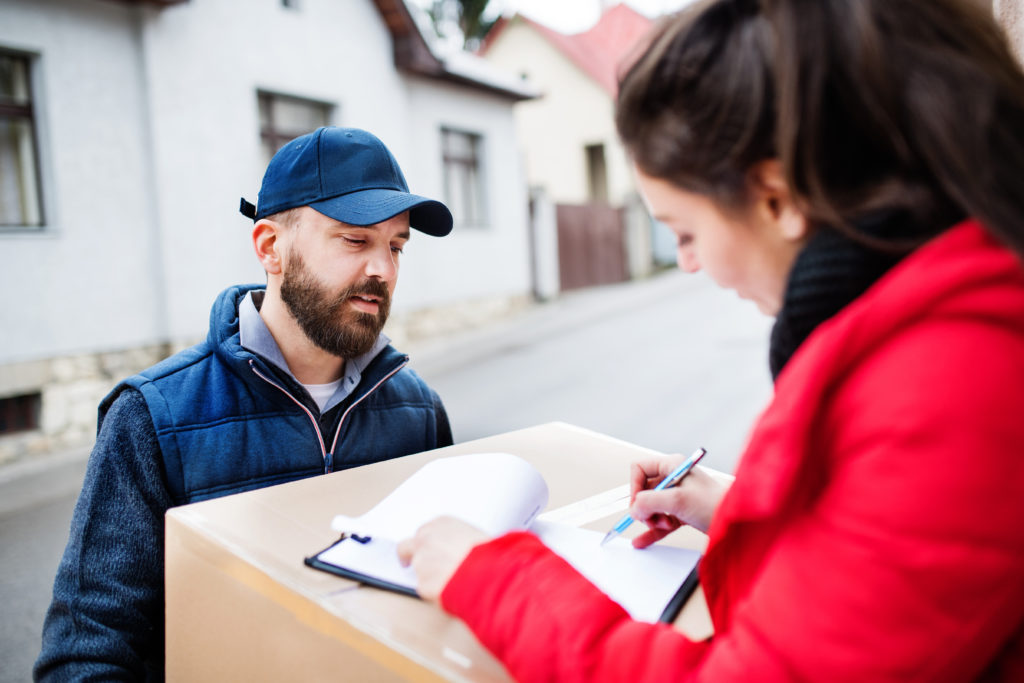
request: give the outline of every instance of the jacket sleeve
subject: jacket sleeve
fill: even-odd
[[[976,355],[970,377],[951,385],[950,369],[967,365],[915,360],[920,344],[890,350],[880,368],[848,386],[821,417],[812,475],[805,480],[817,492],[778,519],[738,523],[723,571],[745,574],[750,580],[738,585],[730,576],[704,577],[717,585],[716,594],[732,591],[713,640],[697,644],[663,626],[635,623],[535,539],[521,532],[474,548],[443,592],[442,606],[463,619],[518,680],[633,680],[787,681],[973,680],[993,674],[1024,630],[1020,607],[1024,602],[1024,537],[1019,530],[1024,498],[1024,426],[1010,406],[1020,406],[1023,364],[1012,354]],[[1013,367],[998,366],[994,358],[1015,359]],[[952,337],[942,345],[948,355],[958,342]],[[928,398],[945,381],[950,391]]]
[[[87,468],[83,488],[73,514],[68,543],[58,568],[51,603],[43,625],[42,650],[34,669],[35,680],[139,680],[147,677],[147,669],[162,676],[163,656],[163,514],[172,503],[164,485],[155,430],[141,394],[127,389],[114,400],[103,420]]]
[[[637,622],[530,532],[513,532],[473,549],[441,594],[442,608],[464,620],[484,645],[502,662],[516,681],[550,681],[554,682],[678,680],[677,675],[695,669],[708,649],[708,643],[690,641],[668,625]]]
[[[474,548],[442,593],[442,607],[463,620],[517,681],[757,681],[970,680],[978,678],[1019,626],[1019,607],[1024,597],[1019,585],[1024,562],[990,549],[979,549],[980,568],[968,559],[958,560],[959,568],[951,568],[952,546],[906,553],[894,563],[885,559],[886,549],[871,552],[849,537],[828,539],[830,531],[820,526],[799,534],[778,549],[752,594],[736,609],[730,629],[705,642],[693,642],[667,625],[636,622],[534,536],[519,531]],[[914,585],[922,567],[907,566],[935,562],[936,574]],[[1010,587],[1010,591],[992,589],[993,585]],[[820,557],[832,556],[826,568]]]

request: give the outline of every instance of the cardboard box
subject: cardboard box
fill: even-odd
[[[365,681],[428,680],[507,681],[507,673],[460,621],[417,599],[364,586],[305,566],[302,560],[337,539],[329,524],[335,514],[361,515],[425,463],[434,458],[474,452],[509,452],[525,458],[541,471],[551,491],[548,509],[565,521],[604,531],[624,510],[629,462],[655,452],[567,424],[553,423],[337,473],[172,509],[166,518],[166,671],[168,681],[241,680]],[[711,626],[699,588],[675,624],[691,637],[707,637]],[[677,545],[701,548],[705,537],[695,532],[670,536]]]

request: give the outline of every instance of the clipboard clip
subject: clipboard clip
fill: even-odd
[[[340,537],[338,542],[350,539],[364,545],[372,540],[372,536],[361,536],[354,533],[343,532]]]

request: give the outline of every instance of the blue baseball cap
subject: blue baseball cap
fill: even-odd
[[[242,198],[239,211],[254,221],[295,207],[308,206],[329,217],[347,224],[363,226],[379,223],[405,211],[410,211],[410,227],[434,236],[445,236],[453,229],[452,214],[443,203],[410,193],[405,179],[393,155],[377,137],[366,131],[354,128],[322,127],[313,132],[294,139],[284,145],[272,158],[264,175],[256,206]]]

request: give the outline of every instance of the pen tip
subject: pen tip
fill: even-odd
[[[609,531],[604,537],[600,543],[600,546],[604,546],[614,535],[614,531]]]

